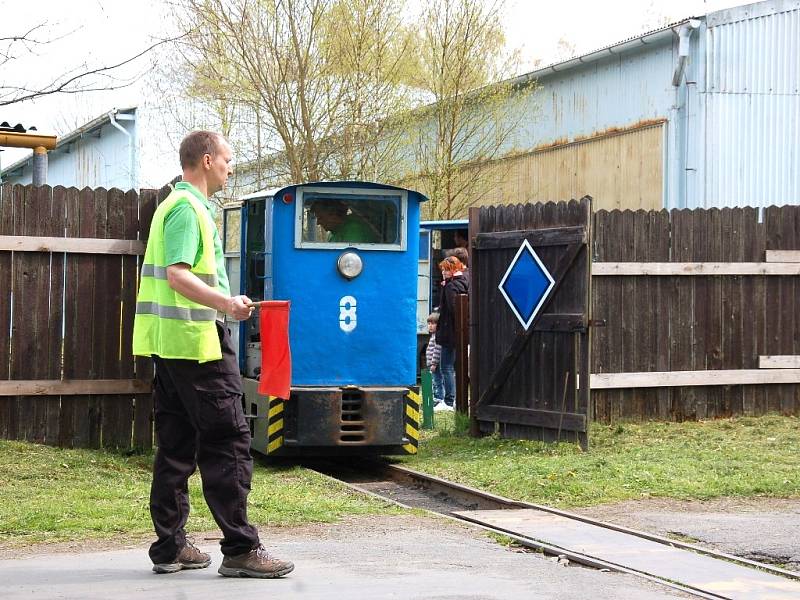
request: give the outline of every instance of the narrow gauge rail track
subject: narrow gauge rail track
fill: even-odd
[[[578,564],[630,574],[699,597],[713,599],[759,598],[765,590],[774,598],[800,598],[800,585],[790,580],[800,580],[798,573],[691,544],[615,525],[546,506],[516,501],[379,460],[362,459],[348,462],[313,462],[306,465],[316,471],[344,483],[357,490],[406,507],[423,509],[473,524],[485,530],[506,536],[522,546],[552,555],[563,556]],[[547,540],[547,536],[515,529],[514,520],[496,518],[498,511],[520,511],[525,514],[552,515],[562,529],[575,525],[579,527],[596,527],[619,539],[629,539],[636,543],[663,545],[665,552],[691,551],[684,554],[691,560],[692,555],[704,563],[697,565],[697,573],[707,572],[711,559],[734,581],[729,587],[726,582],[714,581],[708,587],[659,573],[659,568],[643,568],[640,560],[631,561],[624,551],[614,561]],[[654,566],[671,558],[659,555],[659,546],[655,546]],[[636,552],[635,546],[627,553]],[[738,567],[738,572],[729,572]]]

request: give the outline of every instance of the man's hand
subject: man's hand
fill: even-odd
[[[430,370],[431,373],[435,372],[437,367],[437,365],[431,365]]]
[[[248,319],[252,314],[254,309],[246,305],[252,301],[247,296],[243,295],[239,295],[230,298],[227,306],[224,312],[228,315],[239,321]]]

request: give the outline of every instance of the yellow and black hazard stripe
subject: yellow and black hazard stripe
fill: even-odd
[[[268,437],[266,454],[270,455],[283,446],[284,440],[284,401],[280,398],[269,396],[268,426]]]
[[[410,443],[403,444],[403,448],[407,454],[415,454],[418,452],[419,436],[421,421],[421,398],[418,387],[413,387],[408,390],[405,397],[405,413],[404,417],[405,425],[405,434]]]

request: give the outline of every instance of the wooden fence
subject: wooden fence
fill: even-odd
[[[763,209],[747,208],[659,211],[599,211],[594,214],[593,319],[604,319],[607,325],[592,330],[592,395],[595,419],[603,421],[656,419],[677,420],[760,414],[772,411],[800,415],[800,318],[800,266],[797,253],[775,251],[800,251],[800,205]],[[763,358],[775,355],[785,357],[781,362]],[[793,368],[775,369],[761,368],[775,365]]]
[[[595,212],[592,318],[606,320],[606,327],[592,328],[592,403],[595,419],[687,419],[770,412],[800,413],[800,263],[789,263],[797,254],[775,252],[800,250],[800,207],[769,207],[761,213],[753,208],[638,212]],[[170,189],[131,191],[0,185],[0,438],[28,440],[69,447],[152,447],[151,361],[133,359],[130,350],[139,259],[157,201]]]
[[[0,185],[0,438],[26,440],[68,447],[131,447],[148,448],[152,446],[151,360],[135,360],[130,353],[139,259],[159,193],[155,190],[131,191],[18,186]]]

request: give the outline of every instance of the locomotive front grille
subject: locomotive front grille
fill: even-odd
[[[342,390],[341,409],[340,434],[339,439],[341,443],[357,444],[365,442],[365,425],[363,415],[363,399],[361,390]]]

